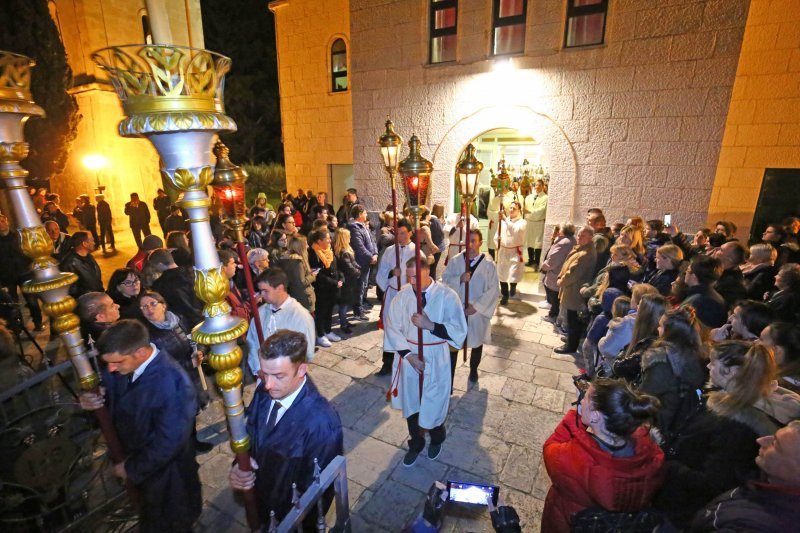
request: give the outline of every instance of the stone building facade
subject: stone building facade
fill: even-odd
[[[99,49],[115,45],[145,43],[145,36],[142,18],[147,15],[145,0],[50,0],[50,12],[60,32],[74,80],[71,92],[76,98],[81,116],[77,135],[64,171],[61,175],[51,177],[51,191],[61,194],[62,208],[68,212],[72,211],[75,198],[81,194],[89,194],[93,199],[98,182],[105,187],[105,197],[112,207],[116,228],[125,227],[128,219],[123,215],[124,203],[128,201],[130,192],[139,192],[140,196],[149,203],[161,185],[157,153],[149,142],[143,139],[121,138],[116,127],[123,118],[120,102],[104,74],[92,61],[91,54]],[[163,0],[170,20],[170,27],[175,44],[203,48],[202,23],[199,0]],[[107,166],[97,171],[88,170],[84,162],[86,156],[101,155],[107,160]]]
[[[423,140],[423,154],[434,163],[433,202],[453,208],[454,168],[466,144],[487,131],[509,127],[539,141],[542,159],[551,176],[549,225],[567,219],[582,220],[586,208],[600,206],[615,220],[634,214],[655,218],[670,210],[676,224],[690,229],[705,225],[709,219],[731,217],[745,234],[752,217],[763,171],[771,165],[800,167],[797,163],[798,63],[797,22],[800,0],[609,0],[603,44],[571,48],[564,46],[570,0],[527,0],[523,51],[509,56],[492,55],[493,0],[457,0],[455,61],[430,64],[431,4],[428,0],[303,0],[280,0],[281,10],[322,14],[302,21],[315,27],[313,40],[291,42],[278,36],[282,105],[291,97],[295,105],[283,115],[288,180],[295,186],[321,187],[319,180],[288,163],[300,157],[302,165],[318,167],[320,176],[332,157],[348,149],[347,120],[337,123],[338,134],[313,151],[299,147],[288,133],[315,128],[300,121],[300,115],[324,128],[329,117],[314,117],[317,99],[297,99],[298,85],[324,87],[325,51],[317,48],[338,33],[346,34],[345,12],[349,14],[350,67],[352,110],[352,160],[356,186],[370,193],[365,201],[374,209],[387,204],[391,195],[375,143],[389,114],[406,140],[414,132]],[[306,83],[298,79],[287,89],[284,60],[303,61],[316,81]],[[290,20],[277,14],[277,33],[290,32]]]

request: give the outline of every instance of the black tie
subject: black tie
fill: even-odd
[[[426,292],[422,292],[421,299],[423,310],[425,307],[427,302],[426,299]]]
[[[268,419],[267,424],[267,433],[271,432],[276,424],[278,413],[282,406],[279,401],[273,401],[273,406]]]

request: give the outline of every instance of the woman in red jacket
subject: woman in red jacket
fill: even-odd
[[[658,445],[650,439],[646,423],[653,421],[658,409],[658,400],[650,396],[637,394],[621,380],[597,379],[579,393],[578,409],[569,411],[553,434],[544,444],[544,462],[552,483],[545,502],[541,528],[542,533],[555,532],[569,532],[571,516],[589,507],[601,507],[609,511],[635,512],[649,506],[654,494],[663,482],[664,455]]]

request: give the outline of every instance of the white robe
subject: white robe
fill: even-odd
[[[497,265],[499,281],[502,282],[519,283],[522,279],[524,274],[524,262],[522,252],[522,248],[525,244],[526,221],[520,217],[513,222],[509,217],[502,221],[501,238],[501,248],[497,253]]]
[[[398,284],[396,277],[389,277],[393,269],[397,267],[395,255],[395,245],[391,245],[385,249],[378,267],[378,271],[376,275],[376,283],[384,293],[384,297],[381,312],[381,318],[383,318],[387,312],[394,297],[396,296]],[[407,261],[415,257],[415,244],[412,242],[407,245],[401,246],[400,259],[400,267],[401,271],[400,282],[400,287],[407,284],[406,269]],[[385,334],[383,351],[395,351]]]
[[[539,194],[534,193],[525,198],[525,219],[527,223],[526,232],[526,247],[530,248],[539,249],[543,248],[543,237],[548,199],[548,195],[543,192]]]
[[[272,306],[268,304],[262,305],[259,309],[259,317],[265,339],[274,334],[277,330],[284,329],[301,333],[305,335],[307,342],[307,361],[311,362],[314,355],[316,336],[314,320],[310,313],[295,299],[289,296],[280,307],[278,312],[272,312]],[[246,338],[248,367],[255,376],[260,369],[260,365],[258,351],[260,346],[254,320],[251,319]]]
[[[397,386],[397,396],[391,395],[391,408],[402,409],[405,419],[419,412],[419,426],[429,430],[442,424],[447,415],[451,390],[451,365],[449,345],[457,349],[462,347],[467,331],[463,308],[457,294],[450,288],[440,283],[433,282],[426,290],[425,314],[435,323],[440,323],[444,325],[451,340],[446,341],[423,329],[424,357],[425,364],[422,396],[420,400],[419,375],[410,364],[396,353],[394,360],[392,376],[392,390]],[[389,307],[385,322],[386,335],[397,351],[409,350],[411,354],[418,354],[418,330],[411,321],[411,316],[416,313],[416,296],[412,285],[405,285]]]
[[[501,199],[503,199],[503,206],[506,208],[509,202],[500,196],[495,196],[493,192],[487,207],[487,217],[489,221],[488,228],[488,235],[486,235],[486,241],[489,250],[495,250],[497,243],[497,237],[499,213],[501,204]]]
[[[467,344],[468,348],[475,348],[491,341],[491,320],[495,313],[499,296],[499,283],[496,265],[488,254],[482,254],[483,258],[475,269],[469,283],[470,291],[470,304],[478,311],[467,318],[468,327]],[[464,290],[465,284],[461,282],[460,277],[465,272],[464,259],[464,254],[462,253],[449,263],[442,276],[442,281],[457,293],[460,299],[464,302]],[[471,258],[471,264],[475,261]]]
[[[445,236],[447,240],[447,254],[444,262],[445,266],[458,254],[464,250],[465,243],[467,239],[467,233],[466,228],[458,228],[456,227],[461,217],[461,213],[451,213],[446,219],[444,228]],[[475,230],[479,229],[479,222],[474,216],[470,214],[470,220],[469,224],[471,229]],[[455,230],[451,236],[450,232],[454,227]]]

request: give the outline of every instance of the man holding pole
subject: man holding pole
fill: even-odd
[[[446,436],[444,422],[448,412],[451,383],[449,345],[457,349],[461,347],[468,330],[462,306],[457,294],[450,288],[431,279],[428,267],[417,272],[414,257],[410,257],[405,264],[409,284],[404,286],[392,301],[384,318],[385,338],[396,350],[393,367],[392,384],[389,393],[393,409],[402,409],[407,422],[409,433],[409,449],[403,460],[403,466],[412,467],[425,445],[424,430],[430,433],[428,459],[437,459]],[[415,291],[418,274],[421,280],[423,313],[417,314],[417,297]],[[419,358],[418,329],[423,331],[424,361]],[[421,265],[428,265],[423,255]]]
[[[442,276],[443,283],[455,291],[464,302],[466,284],[469,284],[470,300],[466,310],[468,329],[466,347],[471,348],[469,381],[474,384],[478,379],[477,369],[481,360],[483,344],[491,341],[491,321],[497,306],[499,291],[497,268],[493,260],[480,251],[483,239],[480,230],[472,230],[470,236],[470,261],[469,272],[465,267],[465,256],[463,252],[450,261]],[[457,350],[452,356],[451,376],[454,376],[458,355]]]
[[[150,341],[146,327],[137,320],[128,319],[113,323],[101,336],[96,345],[111,375],[104,375],[105,390],[99,394],[81,392],[80,403],[85,410],[98,410],[107,402],[113,423],[126,454],[125,460],[113,466],[114,474],[134,488],[141,499],[139,503],[139,528],[141,532],[190,531],[202,510],[201,489],[195,452],[193,434],[197,404],[195,389],[188,375],[168,354],[159,351]]]

